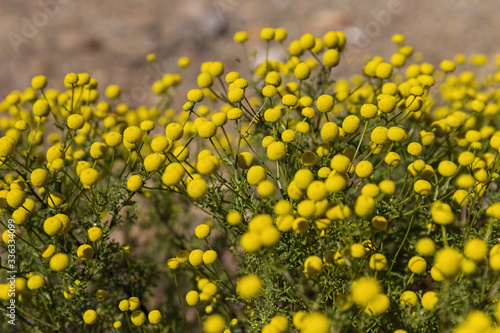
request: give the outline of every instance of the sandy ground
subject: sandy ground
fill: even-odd
[[[69,72],[88,72],[99,81],[101,88],[114,82],[123,88],[123,99],[133,105],[153,103],[152,94],[146,92],[155,77],[168,72],[177,72],[176,61],[181,56],[191,57],[193,66],[180,90],[183,99],[201,62],[207,60],[221,60],[228,70],[242,70],[241,48],[232,41],[232,35],[239,30],[246,30],[251,34],[249,45],[262,52],[263,42],[259,40],[259,31],[264,26],[288,28],[290,39],[299,37],[305,32],[310,32],[321,38],[326,31],[340,29],[347,32],[350,55],[344,58],[344,67],[354,71],[362,66],[362,54],[388,56],[396,49],[389,41],[393,33],[406,34],[408,44],[424,54],[427,61],[437,64],[442,58],[451,58],[457,53],[473,54],[482,53],[492,56],[499,51],[500,39],[496,22],[500,14],[499,1],[463,0],[418,1],[404,0],[332,0],[307,1],[291,0],[188,0],[182,1],[160,0],[108,0],[104,1],[90,0],[83,1],[71,0],[0,0],[0,100],[13,90],[26,88],[35,74],[47,75],[51,87],[62,89],[63,76]],[[157,53],[160,71],[153,71],[144,60],[147,53]]]

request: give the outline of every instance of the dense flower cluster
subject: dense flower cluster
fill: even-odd
[[[342,31],[328,31],[321,39],[307,33],[286,45],[286,29],[262,28],[261,37],[268,46],[280,42],[286,51],[286,61],[266,60],[250,68],[249,76],[227,69],[218,61],[202,63],[195,88],[188,91],[180,113],[171,109],[175,88],[183,78],[178,74],[166,74],[151,87],[160,100],[155,107],[133,107],[119,102],[121,88],[112,84],[105,89],[106,99],[99,99],[96,81],[86,73],[68,74],[64,79],[66,91],[49,90],[44,76],[35,76],[29,89],[11,92],[0,104],[0,111],[7,115],[0,120],[0,206],[3,218],[13,218],[18,227],[16,241],[25,253],[17,268],[17,295],[25,322],[47,329],[77,328],[86,332],[88,324],[101,331],[120,330],[123,321],[132,332],[144,325],[162,331],[185,331],[196,326],[208,333],[253,332],[499,332],[500,213],[499,176],[500,131],[498,117],[500,110],[500,64],[482,78],[467,69],[466,56],[458,55],[453,61],[443,60],[437,69],[409,46],[402,35],[394,35],[395,52],[388,60],[378,56],[368,59],[360,74],[346,79],[333,76],[347,44]],[[140,212],[154,208],[166,218],[187,201],[209,215],[209,220],[196,226],[173,220],[155,226],[173,234],[170,244],[163,246],[171,289],[158,299],[162,300],[161,310],[148,310],[145,301],[154,273],[140,261],[130,258],[131,246],[116,243],[110,233],[131,223],[124,215],[130,205]],[[472,66],[481,66],[488,62],[484,55],[471,56]],[[237,32],[233,40],[244,45],[249,41],[247,32]],[[64,313],[52,315],[48,307],[64,307],[65,302],[71,304]],[[0,298],[7,303],[9,283],[0,285]],[[174,193],[188,200],[172,205],[167,201]],[[180,58],[179,67],[189,67],[189,58]],[[10,238],[6,230],[1,238],[6,245]],[[155,63],[155,55],[148,55],[147,60]]]

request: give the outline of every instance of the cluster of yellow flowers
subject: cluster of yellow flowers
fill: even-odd
[[[11,92],[0,104],[0,112],[9,115],[0,119],[0,213],[17,224],[16,238],[40,259],[22,268],[15,282],[20,302],[29,309],[33,294],[41,300],[55,282],[49,276],[58,274],[65,300],[73,300],[85,290],[73,280],[84,273],[87,286],[92,286],[95,266],[106,266],[107,245],[123,210],[136,195],[149,199],[169,192],[179,194],[210,215],[210,221],[197,225],[189,242],[176,243],[183,248],[167,262],[176,286],[182,318],[176,325],[188,329],[184,305],[196,313],[199,325],[207,333],[240,332],[243,327],[265,333],[295,331],[306,333],[356,330],[371,332],[446,331],[453,326],[453,332],[500,332],[498,277],[500,270],[500,197],[497,193],[500,161],[500,132],[498,121],[500,109],[500,63],[482,79],[466,69],[465,55],[441,62],[438,69],[412,50],[402,35],[393,35],[396,51],[387,62],[383,57],[368,58],[362,73],[347,79],[332,77],[346,47],[346,35],[340,31],[328,31],[321,39],[307,33],[285,46],[287,29],[263,28],[260,36],[268,46],[279,42],[287,52],[286,62],[267,59],[254,67],[246,78],[217,61],[202,63],[195,88],[188,91],[180,113],[171,108],[176,86],[183,80],[180,74],[166,74],[151,87],[160,100],[156,107],[133,107],[120,102],[121,88],[112,84],[105,89],[106,101],[99,101],[97,82],[86,73],[70,73],[63,79],[67,91],[48,90],[45,76],[35,76],[29,89]],[[123,320],[138,327],[148,322],[161,330],[166,327],[159,310],[146,311],[136,294],[117,294],[114,299],[122,299],[105,321],[88,301],[77,319],[58,320],[119,330]],[[246,49],[249,34],[239,31],[233,38]],[[10,301],[9,283],[0,285],[0,299]],[[472,56],[472,66],[488,65],[487,56]],[[95,298],[105,301],[109,291],[99,290]],[[1,238],[8,245],[12,235],[6,229]],[[188,58],[178,59],[181,68],[191,65]],[[127,257],[131,249],[126,244],[119,249]],[[157,57],[148,54],[147,60],[153,64]],[[179,287],[177,277],[186,276]],[[60,323],[50,316],[54,328]],[[201,314],[198,305],[206,306]]]

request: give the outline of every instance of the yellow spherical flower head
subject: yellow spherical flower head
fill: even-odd
[[[194,306],[198,304],[200,300],[199,294],[196,290],[192,290],[187,293],[185,298],[188,305],[190,306]]]
[[[381,79],[388,79],[392,76],[393,70],[392,65],[383,61],[376,66],[375,73],[376,76]]]
[[[97,183],[99,179],[99,172],[96,170],[92,168],[88,168],[84,170],[83,170],[81,174],[80,175],[80,180],[86,189],[87,188],[94,188]]]
[[[371,134],[371,141],[379,145],[384,145],[388,143],[389,142],[388,133],[388,129],[382,126],[377,126],[379,127],[374,128]]]
[[[146,319],[146,316],[144,312],[140,310],[137,310],[132,313],[131,318],[132,323],[136,326],[141,326],[145,323]]]
[[[321,258],[317,256],[310,256],[305,260],[304,265],[304,273],[311,274],[316,274],[320,273],[323,267],[323,262]]]
[[[303,62],[304,63],[300,63],[295,67],[294,72],[295,77],[299,80],[304,80],[308,79],[311,73],[311,68],[307,63]]]
[[[370,256],[369,265],[371,269],[379,271],[383,270],[387,268],[387,259],[383,254],[379,253],[376,253]]]
[[[160,153],[154,153],[149,155],[144,158],[143,164],[146,171],[146,172],[153,173],[160,170],[163,166],[165,162],[165,155]]]
[[[426,270],[427,264],[424,258],[417,256],[411,257],[408,263],[408,267],[412,273],[419,274],[424,274]]]
[[[423,196],[424,196],[428,195],[431,191],[432,190],[432,186],[429,182],[425,180],[420,179],[415,182],[413,187],[415,192]]]
[[[388,94],[381,94],[377,96],[377,105],[380,110],[385,113],[389,113],[393,111],[396,107],[397,103],[397,101],[396,97]]]
[[[243,298],[252,298],[257,297],[261,293],[263,286],[262,281],[259,276],[254,274],[250,274],[242,277],[238,280],[236,288],[239,296]]]
[[[234,210],[232,210],[227,214],[226,219],[227,223],[232,226],[236,226],[243,222],[243,216],[238,211]]]
[[[176,122],[172,122],[174,123],[170,123],[166,126],[165,133],[166,137],[171,140],[174,141],[178,140],[182,137],[184,133],[182,125]]]
[[[260,196],[264,197],[268,197],[272,196],[275,192],[276,189],[273,182],[268,180],[264,180],[259,183],[257,187],[257,192]]]
[[[380,189],[381,192],[387,195],[394,195],[394,194],[396,190],[396,186],[393,180],[382,180],[378,185]]]
[[[74,130],[78,130],[83,128],[85,124],[85,120],[83,116],[78,114],[71,114],[67,119],[67,124],[69,128]]]
[[[118,308],[119,306],[120,311],[124,312],[129,310],[130,306],[130,304],[129,300],[121,300],[119,303]]]
[[[161,322],[162,318],[162,316],[159,310],[151,310],[148,315],[148,319],[151,324],[158,324]]]
[[[370,119],[375,118],[378,114],[378,108],[376,105],[372,104],[365,104],[361,106],[360,113],[364,118]]]
[[[192,180],[187,184],[186,190],[189,196],[194,199],[199,199],[206,195],[208,189],[208,185],[206,181],[204,179],[200,178],[196,178]]]
[[[54,271],[63,271],[67,269],[69,267],[70,263],[70,259],[68,255],[64,253],[57,253],[51,257],[49,264],[50,268]]]
[[[379,282],[369,277],[361,277],[353,282],[350,288],[350,292],[352,299],[354,303],[360,306],[365,306],[373,299],[383,291]]]
[[[85,260],[89,260],[93,257],[94,253],[93,247],[87,244],[82,244],[77,250],[77,256],[82,260],[87,261]]]
[[[392,141],[397,142],[403,142],[407,140],[408,139],[408,135],[405,129],[397,126],[392,126],[394,127],[390,127],[387,133],[387,137]]]
[[[347,134],[351,134],[355,133],[359,130],[360,126],[360,119],[355,115],[348,115],[344,120],[342,124],[342,127]]]
[[[143,133],[142,132],[140,128],[136,126],[129,126],[124,130],[123,135],[124,140],[132,144],[139,144],[142,140]]]
[[[330,318],[324,314],[319,312],[314,312],[309,314],[304,315],[303,319],[301,320],[299,325],[302,332],[307,333],[328,333],[331,329],[331,325]]]
[[[440,69],[447,73],[452,72],[456,69],[456,67],[455,63],[449,60],[443,60],[440,64]]]
[[[390,302],[389,297],[383,294],[378,294],[371,300],[368,303],[365,308],[365,313],[369,314],[370,315],[379,315],[384,313],[388,311],[390,306]]]
[[[19,189],[13,189],[9,191],[5,197],[5,200],[8,205],[13,208],[18,208],[22,206],[26,200],[26,193],[23,191]]]
[[[246,232],[241,236],[240,240],[240,244],[242,248],[245,252],[252,253],[259,251],[262,247],[262,243],[258,233],[254,232]]]
[[[453,222],[455,218],[454,214],[450,206],[440,201],[437,201],[433,203],[431,211],[431,215],[434,222],[438,224],[445,225],[453,223]]]
[[[450,247],[445,247],[437,251],[434,261],[434,265],[436,268],[443,276],[451,278],[458,274],[460,270],[460,265],[463,258],[462,254],[455,249]]]
[[[46,76],[42,75],[38,75],[38,76],[33,77],[31,81],[31,85],[33,88],[34,89],[39,90],[44,89],[47,85],[47,80]]]
[[[50,194],[47,200],[49,207],[54,208],[61,206],[64,201],[64,198],[61,193],[59,193],[55,192],[55,193]]]
[[[31,181],[32,185],[38,188],[45,187],[50,181],[50,177],[49,173],[45,170],[41,168],[39,168],[32,171],[30,179]]]
[[[400,155],[395,152],[392,152],[392,151],[388,153],[384,159],[385,163],[392,167],[395,167],[401,164],[401,159]]]
[[[187,95],[187,99],[191,102],[196,103],[200,102],[204,99],[204,95],[202,90],[198,89],[192,89],[188,91]]]
[[[56,249],[54,245],[50,244],[45,244],[47,245],[44,245],[41,251],[41,253],[42,257],[47,259],[51,257],[55,254]]]
[[[418,302],[418,297],[416,293],[412,291],[404,291],[401,295],[399,300],[401,305],[406,306],[415,306]]]
[[[205,320],[203,323],[203,331],[206,333],[222,333],[224,330],[227,324],[225,317],[219,314],[210,314]]]
[[[107,145],[101,142],[96,142],[92,144],[90,148],[90,154],[92,158],[97,159],[101,159],[105,156],[107,151]]]
[[[360,161],[356,166],[355,171],[357,176],[361,178],[368,178],[373,174],[374,168],[371,162],[367,161]]]
[[[141,189],[143,185],[143,181],[141,176],[139,175],[134,175],[130,176],[127,182],[127,189],[132,192],[136,192],[140,190]]]
[[[27,284],[28,289],[33,290],[35,290],[44,287],[46,283],[44,277],[39,275],[35,274],[28,279]]]
[[[323,64],[328,67],[334,67],[338,65],[340,61],[340,55],[338,51],[334,49],[328,49],[323,55]]]
[[[427,291],[422,295],[421,302],[423,308],[430,311],[434,309],[436,305],[439,300],[437,293],[433,291]]]
[[[49,103],[46,100],[42,99],[38,99],[33,105],[33,114],[38,117],[46,117],[49,115],[50,111],[50,107]]]
[[[375,211],[375,201],[372,197],[364,195],[360,195],[356,200],[354,206],[354,212],[360,217],[366,218],[372,215]]]
[[[102,229],[98,227],[93,227],[89,229],[87,233],[88,238],[91,242],[95,242],[100,241],[103,235]]]
[[[141,303],[138,297],[130,297],[128,300],[129,306],[128,310],[133,311],[134,311],[140,308],[141,304]]]
[[[247,173],[247,180],[250,185],[256,186],[262,181],[267,179],[267,174],[265,170],[262,166],[253,166],[251,167],[250,167]]]
[[[438,172],[444,177],[451,177],[455,176],[458,170],[458,168],[456,164],[450,161],[441,161],[438,166]]]
[[[320,133],[321,137],[324,141],[331,142],[335,141],[339,136],[339,129],[337,125],[333,122],[326,122],[322,127]]]
[[[212,121],[206,121],[204,122],[198,126],[198,133],[201,138],[208,139],[216,135],[217,127]]]
[[[210,265],[216,262],[218,257],[216,251],[210,250],[206,250],[208,251],[204,252],[203,257],[202,256],[203,261],[206,265]]]
[[[88,325],[94,325],[98,320],[98,315],[96,311],[91,309],[89,310],[88,310],[84,313],[83,318],[84,322]]]
[[[434,254],[436,247],[435,243],[432,239],[428,237],[424,237],[424,238],[419,239],[415,245],[416,252],[420,254],[420,255],[427,256]]]
[[[211,232],[211,227],[207,224],[204,223],[199,225],[195,228],[195,234],[197,238],[202,239],[203,239],[209,236]]]
[[[58,234],[62,231],[63,227],[63,223],[62,222],[59,218],[55,217],[48,217],[44,222],[43,226],[45,233],[46,233],[51,236],[54,236]]]
[[[366,253],[366,249],[364,245],[357,243],[350,246],[350,252],[353,258],[362,258]]]
[[[318,97],[316,102],[316,106],[319,112],[325,113],[328,112],[332,111],[334,106],[334,100],[332,96],[330,95],[323,94]]]
[[[189,255],[189,262],[194,266],[200,266],[203,262],[203,256],[204,252],[202,250],[196,249],[192,251],[191,251]]]
[[[475,261],[480,261],[486,258],[486,256],[488,252],[488,247],[485,241],[479,238],[473,238],[475,239],[471,239],[466,242],[464,248],[464,252],[465,256]]]

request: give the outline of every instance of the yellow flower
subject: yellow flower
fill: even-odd
[[[374,168],[371,162],[367,161],[360,161],[356,166],[355,171],[358,177],[363,178],[368,178],[373,174]]]
[[[464,254],[469,258],[475,261],[480,261],[486,258],[486,256],[488,252],[488,247],[486,243],[486,242],[479,238],[469,239],[465,244],[464,249]]]
[[[437,201],[433,203],[431,211],[432,218],[435,223],[444,225],[452,223],[454,220],[454,214],[451,208],[448,204],[443,203],[439,201]]]
[[[242,277],[238,280],[236,288],[238,295],[244,298],[252,298],[257,297],[261,293],[262,287],[262,280],[257,275],[253,274],[249,274]]]
[[[418,301],[418,296],[413,291],[407,290],[408,291],[404,291],[399,298],[399,302],[401,305],[408,306],[413,306],[417,305]]]
[[[204,264],[205,263],[206,265],[210,265],[216,262],[217,260],[217,252],[212,250],[208,250],[206,251],[205,251],[202,258]]]
[[[186,301],[189,306],[194,306],[198,304],[200,299],[199,297],[199,293],[193,289],[186,294]]]
[[[325,113],[333,110],[334,102],[333,96],[324,94],[317,98],[316,105],[319,112]]]
[[[426,291],[422,296],[421,302],[423,308],[430,311],[433,310],[439,299],[436,292],[432,291]]]
[[[33,186],[38,187],[36,188],[44,187],[48,184],[50,180],[50,176],[48,172],[41,168],[39,168],[32,171],[30,179]]]
[[[379,271],[383,270],[387,268],[387,260],[385,256],[383,254],[379,253],[376,253],[370,256],[369,265],[371,269]]]
[[[92,168],[88,168],[84,170],[83,170],[81,174],[80,175],[80,180],[82,183],[86,188],[90,188],[95,187],[99,179],[99,172],[96,170]]]
[[[136,192],[138,191],[142,188],[143,182],[142,177],[139,175],[133,175],[131,176],[130,176],[127,182],[127,189],[132,192]]]
[[[361,106],[360,113],[364,118],[371,119],[376,117],[378,113],[378,108],[376,105],[372,104],[365,104]]]
[[[136,326],[142,326],[146,320],[146,316],[144,312],[140,310],[137,310],[132,313],[131,318],[132,323]]]
[[[383,291],[379,282],[369,277],[361,277],[353,282],[350,288],[351,297],[354,303],[360,306],[364,306],[366,305],[379,294]]]
[[[187,185],[186,190],[189,196],[194,199],[199,199],[203,197],[207,192],[208,188],[207,182],[203,179],[201,178],[197,178],[199,179],[194,179],[190,181]]]
[[[58,234],[62,231],[63,227],[63,223],[62,222],[59,218],[54,216],[55,217],[50,217],[45,220],[43,226],[44,230],[48,235],[53,236],[57,235]]]
[[[412,273],[419,274],[424,274],[427,266],[427,264],[424,258],[417,256],[411,257],[408,263],[408,267]]]
[[[93,257],[94,253],[94,252],[93,248],[89,245],[88,244],[84,244],[80,246],[77,251],[77,256],[82,260],[89,260]]]
[[[321,137],[324,141],[331,142],[335,141],[339,136],[339,129],[337,125],[333,122],[327,122],[322,126],[321,131],[320,133]]]
[[[95,242],[99,241],[102,237],[103,233],[102,234],[102,229],[98,227],[93,227],[89,229],[87,233],[88,237],[88,238],[91,242]]]
[[[304,63],[299,63],[295,68],[294,73],[295,77],[299,80],[304,80],[308,79],[311,73],[311,69],[308,64],[303,62]]]
[[[64,253],[57,253],[51,257],[49,264],[51,269],[54,271],[61,271],[65,270],[69,267],[70,263],[70,260],[68,255]]]
[[[98,319],[98,315],[96,311],[91,309],[89,310],[88,310],[84,313],[83,318],[84,322],[89,325],[92,325],[96,323]]]
[[[44,287],[46,283],[44,277],[39,275],[35,274],[28,279],[27,286],[30,290],[35,290]]]
[[[205,320],[203,323],[203,329],[205,333],[222,333],[227,323],[225,317],[219,314],[210,314]]]
[[[455,249],[450,247],[444,247],[437,252],[435,257],[434,264],[437,269],[446,277],[454,277],[460,270],[460,264],[463,258],[461,254]]]
[[[424,238],[419,239],[415,245],[416,250],[420,255],[427,256],[434,254],[436,247],[435,243],[432,239],[428,237],[424,237]]]

